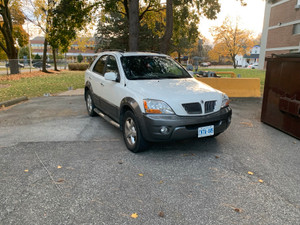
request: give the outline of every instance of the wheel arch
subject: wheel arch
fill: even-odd
[[[138,103],[133,98],[129,97],[126,97],[122,99],[120,107],[120,114],[119,119],[120,129],[123,130],[123,121],[125,112],[129,110],[133,112],[133,113],[137,119],[139,124],[142,126],[143,126],[142,120],[143,114],[140,108]]]

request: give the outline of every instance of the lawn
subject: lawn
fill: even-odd
[[[13,75],[5,76],[7,75],[0,75],[0,102],[13,99],[24,96],[31,97],[35,97],[42,96],[46,93],[55,94],[61,92],[67,91],[69,87],[72,87],[73,89],[82,88],[84,87],[84,71],[62,71],[58,73],[43,73],[39,71],[34,71],[36,72]]]
[[[213,71],[217,72],[218,71],[229,72],[233,72],[237,75],[240,74],[241,78],[258,78],[260,79],[261,89],[261,93],[263,93],[265,78],[265,70],[251,69],[239,68],[235,69],[231,68],[214,69],[210,68],[204,68],[202,67],[198,70],[207,71]],[[221,77],[230,77],[230,75],[221,75]]]
[[[35,71],[31,73],[24,73],[16,75],[0,75],[0,102],[13,99],[24,96],[30,97],[35,97],[42,96],[46,93],[54,94],[62,92],[67,91],[70,86],[75,89],[84,87],[84,71],[62,71],[58,73],[43,73],[39,71]],[[261,70],[239,69],[222,69],[200,68],[200,70],[209,71],[231,71],[241,75],[242,78],[260,78],[261,84],[261,93],[263,93],[263,90],[265,78],[265,71]],[[221,75],[225,77],[227,75]]]

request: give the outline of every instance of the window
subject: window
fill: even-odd
[[[107,60],[107,63],[105,72],[115,72],[116,74],[120,73],[118,71],[118,68],[116,60],[113,56],[109,56]]]
[[[106,66],[105,73],[108,72],[112,72],[116,73],[118,77],[117,80],[118,82],[120,77],[119,74],[119,72],[117,64],[115,57],[111,56],[108,56],[107,62]]]
[[[188,72],[187,72],[178,64],[170,58],[155,56],[123,56],[121,59],[123,68],[127,79],[133,80],[136,79],[172,79],[187,78],[191,78]]]
[[[102,76],[103,76],[103,75],[105,64],[107,57],[108,56],[102,56],[97,62],[94,67],[93,70],[95,72]]]
[[[300,34],[300,23],[296,23],[298,24],[294,24],[293,27],[293,34]]]

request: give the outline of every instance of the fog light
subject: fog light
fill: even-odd
[[[160,130],[161,133],[164,134],[168,134],[168,130],[169,131],[167,127],[166,126],[162,126]]]

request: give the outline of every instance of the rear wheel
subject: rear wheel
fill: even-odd
[[[97,114],[94,112],[95,106],[92,99],[90,92],[91,91],[87,91],[86,94],[86,104],[87,110],[89,115],[93,117],[94,116]]]
[[[123,126],[123,137],[127,148],[131,151],[135,153],[139,152],[146,149],[148,145],[146,141],[144,139],[142,135],[136,118],[134,114],[130,111],[126,111],[124,115]]]

